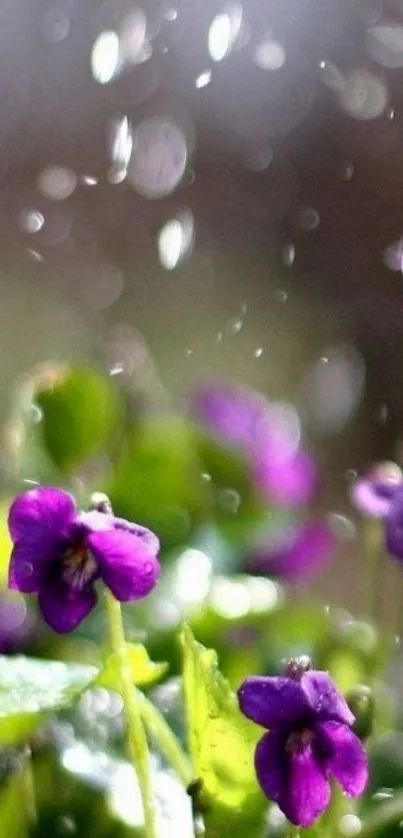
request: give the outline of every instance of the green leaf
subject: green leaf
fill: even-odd
[[[201,476],[202,470],[186,422],[178,417],[149,419],[133,428],[127,438],[117,467],[114,481],[109,492],[115,512],[131,520],[137,520],[159,533],[163,541],[169,544],[181,543],[194,523],[203,518],[206,504],[206,489]]]
[[[46,714],[72,705],[76,698],[95,680],[98,670],[94,667],[28,658],[22,656],[14,657],[0,656],[0,746],[20,743],[26,741]]]
[[[149,657],[147,650],[142,644],[128,644],[128,660],[132,681],[137,686],[144,687],[149,686],[161,679],[168,669],[168,664],[165,662],[154,663]],[[115,655],[112,654],[107,657],[103,668],[97,679],[97,685],[119,691],[119,663]]]
[[[244,829],[249,838],[260,838],[263,832],[264,817],[267,804],[258,786],[254,768],[254,750],[257,742],[262,735],[262,730],[244,717],[239,709],[237,700],[228,683],[219,670],[215,651],[207,649],[196,642],[190,629],[185,625],[181,635],[184,660],[184,688],[188,726],[189,746],[197,777],[201,779],[200,799],[203,807],[208,838],[220,838],[224,835],[241,835]]]
[[[104,450],[110,441],[119,414],[117,393],[109,380],[91,369],[83,366],[70,367],[62,366],[53,371],[52,375],[39,382],[35,397],[36,402],[43,415],[39,426],[42,432],[45,448],[58,468],[65,472],[72,472],[88,457]]]

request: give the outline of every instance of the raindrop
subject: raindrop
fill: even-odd
[[[228,55],[236,41],[241,31],[243,15],[242,8],[239,4],[235,3],[226,7],[224,12],[217,15],[213,20],[210,26],[208,34],[208,51],[212,59],[217,62],[221,61]]]
[[[382,787],[375,792],[372,797],[374,801],[381,801],[394,798],[394,789],[387,787]]]
[[[39,190],[44,196],[52,200],[59,201],[67,199],[75,190],[77,183],[77,178],[74,172],[70,169],[58,166],[48,165],[39,174],[37,182]]]
[[[328,516],[329,524],[340,539],[347,541],[351,541],[355,539],[357,535],[356,527],[352,520],[344,515],[337,513],[332,513]]]
[[[287,302],[288,296],[287,292],[284,290],[280,289],[275,292],[275,297],[279,302],[283,303]]]
[[[268,168],[274,159],[274,151],[269,147],[257,147],[248,149],[245,158],[245,164],[247,168],[253,171],[260,172]]]
[[[280,69],[284,65],[286,58],[284,47],[278,42],[270,39],[261,42],[255,49],[254,57],[254,61],[257,66],[264,70],[269,71]]]
[[[229,488],[220,491],[219,496],[220,504],[224,509],[232,514],[237,514],[240,508],[241,502],[241,498],[240,494],[236,490]]]
[[[84,185],[92,187],[92,186],[96,186],[98,183],[98,178],[89,175],[86,175],[82,176],[81,180]]]
[[[212,480],[212,478],[210,474],[206,473],[202,473],[202,479],[206,482],[210,483]]]
[[[399,238],[399,240],[393,243],[386,248],[383,255],[383,262],[390,270],[403,272],[403,240]]]
[[[283,248],[281,255],[281,260],[285,266],[290,267],[294,264],[295,258],[296,253],[294,244],[287,243]]]
[[[161,230],[158,236],[158,253],[161,264],[167,270],[172,270],[182,263],[189,254],[192,248],[194,240],[194,226],[192,214],[186,210],[178,217],[167,222]]]
[[[31,210],[25,209],[19,214],[18,219],[19,224],[23,231],[27,233],[34,234],[39,232],[42,228],[44,224],[44,218],[43,214],[36,210]]]
[[[73,818],[66,816],[61,816],[59,820],[59,824],[60,830],[63,834],[70,835],[74,834],[76,832],[77,828],[76,824]]]
[[[346,470],[345,475],[346,480],[350,483],[354,482],[357,478],[358,474],[357,470],[351,468]]]
[[[129,179],[134,188],[145,197],[153,199],[160,198],[174,191],[182,179],[185,172],[188,159],[187,141],[183,130],[169,118],[153,117],[142,122],[138,127],[134,136],[134,148],[129,169]]]
[[[320,77],[323,83],[332,90],[339,91],[343,90],[345,83],[345,77],[335,65],[327,61],[323,60],[319,62]]]
[[[320,220],[319,214],[316,209],[309,207],[301,209],[298,215],[298,223],[300,228],[305,231],[311,231],[315,229],[319,226]]]
[[[200,89],[205,87],[211,82],[212,74],[211,70],[207,70],[198,75],[195,81],[195,84],[196,88]]]
[[[366,70],[353,70],[346,78],[346,82],[344,87],[339,93],[339,102],[342,108],[352,117],[361,120],[370,120],[378,118],[384,111],[388,102],[388,93],[385,82],[380,78],[374,74]]]
[[[255,358],[261,358],[263,354],[263,349],[264,348],[260,347],[256,349],[255,349],[253,354]]]
[[[241,319],[233,318],[227,322],[226,327],[226,331],[228,334],[233,335],[238,334],[241,330],[243,325],[243,321]]]
[[[44,16],[42,23],[42,31],[45,38],[48,42],[55,43],[59,43],[65,39],[69,33],[70,27],[70,23],[69,19],[63,10],[54,8],[48,10]]]
[[[350,161],[344,161],[341,165],[339,170],[341,179],[346,181],[350,181],[353,177],[355,168],[353,163]]]
[[[121,67],[121,63],[120,44],[118,34],[113,31],[102,31],[94,43],[91,56],[91,68],[94,79],[100,84],[106,84],[112,81],[119,71]]]
[[[111,162],[111,166],[108,173],[108,179],[114,183],[120,183],[125,179],[130,161],[132,152],[133,144],[131,127],[127,116],[123,116],[111,123],[109,135],[109,153]]]

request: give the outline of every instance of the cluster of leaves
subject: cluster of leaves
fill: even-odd
[[[258,527],[275,519],[276,512],[263,505],[242,459],[235,452],[206,436],[188,417],[149,405],[131,383],[84,366],[57,365],[36,370],[19,389],[8,431],[9,494],[3,498],[0,519],[0,581],[4,586],[10,547],[6,527],[7,500],[31,480],[70,488],[84,507],[92,490],[107,491],[117,514],[157,530],[162,540],[163,577],[154,594],[143,603],[125,608],[130,670],[134,687],[146,692],[145,707],[160,708],[190,756],[195,781],[188,796],[182,788],[177,804],[183,824],[189,822],[189,838],[193,838],[200,818],[208,838],[223,838],[233,832],[240,838],[255,838],[284,833],[284,823],[268,819],[268,804],[259,790],[253,768],[253,749],[262,731],[242,717],[233,691],[246,675],[277,673],[285,657],[308,653],[318,668],[328,669],[346,694],[359,684],[374,685],[387,664],[391,646],[372,626],[307,599],[293,601],[277,581],[250,577],[242,572],[242,552]],[[106,641],[103,615],[97,610],[72,638],[58,638],[41,626],[35,638],[35,657],[0,657],[0,822],[7,837],[25,836],[28,823],[20,800],[27,800],[25,745],[31,746],[38,810],[36,823],[29,826],[32,836],[93,834],[97,838],[142,835],[141,817],[130,821],[113,801],[113,778],[124,763],[119,707],[107,699],[119,689],[114,658],[104,653]],[[394,789],[403,786],[403,742],[395,732],[393,760],[385,731],[398,724],[387,692],[378,690],[376,705],[376,732],[373,754],[372,787],[360,805],[363,812],[377,811],[383,800],[372,797],[382,786]],[[182,558],[190,552],[209,557],[209,573],[201,594],[187,591]],[[172,780],[163,757],[155,747],[156,788],[160,772]],[[153,744],[152,708],[144,720]],[[177,643],[177,630],[186,620],[188,624]],[[398,829],[392,817],[389,835]],[[92,701],[90,715],[84,715],[88,701]],[[146,636],[148,652],[139,642]],[[383,834],[383,821],[374,834]],[[195,826],[190,815],[192,801]]]

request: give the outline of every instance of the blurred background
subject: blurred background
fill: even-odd
[[[252,0],[225,3],[214,0],[51,0],[0,0],[0,355],[1,416],[7,417],[16,380],[37,362],[77,358],[97,362],[112,375],[136,375],[146,355],[167,392],[178,406],[198,380],[225,375],[295,405],[326,476],[325,509],[336,514],[345,540],[345,555],[325,573],[316,587],[352,606],[361,592],[361,570],[351,554],[356,528],[348,498],[348,483],[373,460],[398,455],[403,419],[403,280],[403,3],[399,0]],[[388,568],[391,593],[395,582],[393,567]]]

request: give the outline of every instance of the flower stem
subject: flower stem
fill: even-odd
[[[403,819],[403,792],[400,792],[390,801],[381,805],[370,814],[366,818],[362,820],[362,827],[359,834],[361,838],[371,838],[386,827],[395,823]]]
[[[382,541],[382,531],[378,521],[367,520],[364,525],[364,545],[366,569],[366,616],[376,623],[380,617],[382,588],[381,583],[383,564]]]
[[[31,756],[30,750],[29,749],[23,765],[21,775],[21,783],[24,800],[24,805],[26,814],[26,818],[28,825],[35,825],[37,822],[37,814],[36,799],[33,775]]]
[[[121,608],[120,604],[107,589],[105,595],[107,613],[112,651],[116,655],[128,735],[128,743],[133,765],[137,775],[143,804],[146,838],[157,838],[156,826],[147,738],[141,717],[141,704],[138,699],[138,691],[133,689],[127,655],[127,647],[125,638]]]
[[[177,738],[157,708],[141,692],[136,689],[137,699],[139,708],[143,722],[147,729],[158,745],[167,760],[174,769],[186,788],[187,788],[194,779],[194,773],[190,762],[187,756],[184,752]]]

